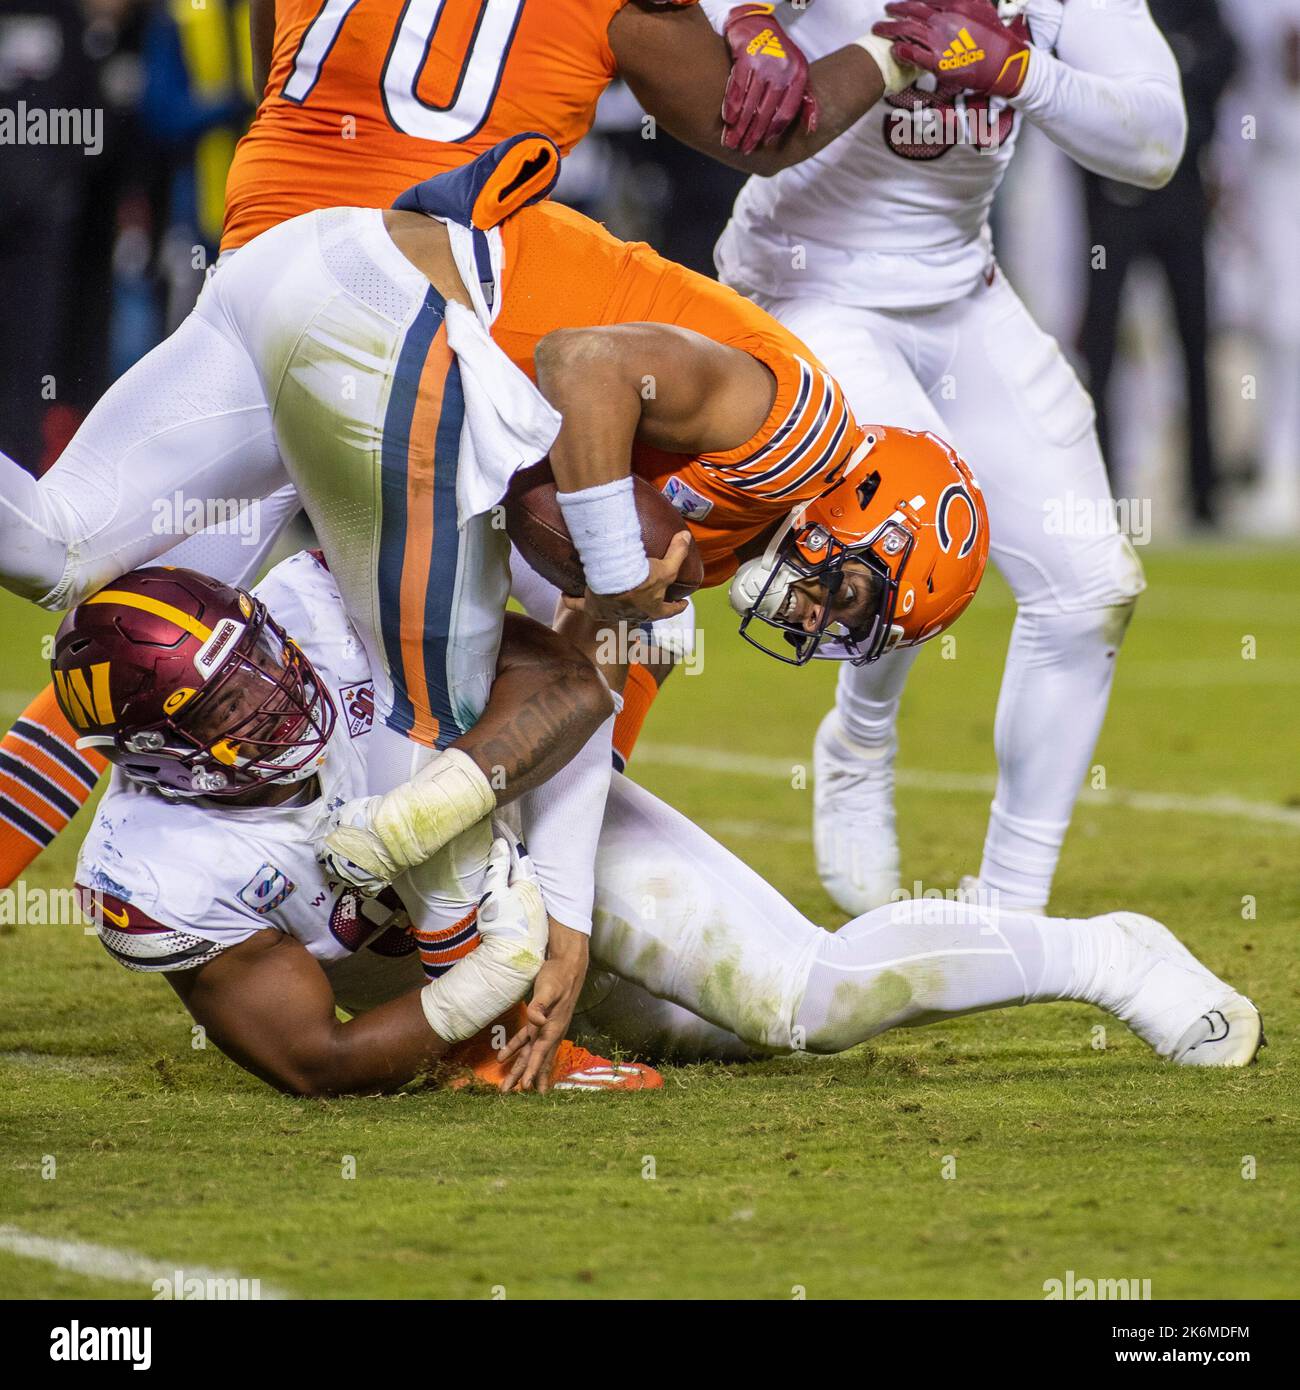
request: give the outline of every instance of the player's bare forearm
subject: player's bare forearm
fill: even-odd
[[[210,1039],[233,1061],[277,1089],[293,1095],[318,1096],[391,1090],[417,1077],[444,1056],[450,1045],[431,1030],[421,1005],[419,987],[344,1024],[336,1018],[333,992],[319,963],[298,941],[268,929],[229,949],[198,970],[169,975],[169,982]]]
[[[674,539],[660,560],[641,551],[631,473],[633,444],[638,441],[662,450],[697,455],[725,451],[752,439],[770,410],[775,389],[772,373],[752,356],[690,330],[658,323],[634,323],[554,331],[540,342],[534,356],[539,387],[564,418],[549,455],[560,504],[573,536],[574,516],[582,509],[575,541],[589,583],[584,602],[594,617],[612,622],[655,620],[681,612],[682,601],[667,599],[667,591],[690,550],[685,535]],[[635,546],[642,565],[627,562]],[[587,507],[609,513],[592,516]]]
[[[723,146],[722,104],[731,70],[731,57],[726,43],[697,9],[653,11],[628,5],[611,22],[608,37],[622,76],[647,112],[677,139],[741,171],[767,176],[805,160],[828,145],[874,107],[884,92],[884,79],[873,57],[854,44],[825,56],[809,66],[809,88],[818,103],[817,129],[810,132],[796,120],[777,143],[746,153]]]
[[[499,806],[546,782],[575,756],[614,708],[609,691],[589,659],[561,635],[519,615],[509,613],[489,703],[476,725],[454,744],[473,759],[495,788]]]
[[[253,83],[255,99],[260,102],[268,81],[272,62],[276,14],[276,0],[250,0],[249,13]]]
[[[606,329],[573,328],[552,332],[539,342],[534,355],[538,389],[563,417],[562,427],[550,451],[551,466],[559,492],[570,493],[626,478],[631,472],[631,451],[641,419],[643,402],[636,385],[633,363],[622,340]]]

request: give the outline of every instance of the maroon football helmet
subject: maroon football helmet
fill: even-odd
[[[272,619],[265,605],[255,597],[185,568],[149,567],[125,575],[68,612],[56,635],[52,669],[59,707],[81,736],[78,746],[93,746],[130,777],[173,797],[235,797],[267,784],[306,780],[320,766],[336,718],[334,704],[304,653]]]

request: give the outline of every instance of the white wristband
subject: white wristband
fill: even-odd
[[[869,33],[854,41],[874,59],[884,79],[886,95],[893,95],[913,85],[919,75],[919,70],[911,65],[899,63],[893,56],[893,40]]]
[[[571,493],[556,492],[557,498],[572,540],[581,560],[588,587],[597,594],[620,594],[636,588],[648,578],[649,564],[644,548],[635,501],[633,477],[628,477]]]

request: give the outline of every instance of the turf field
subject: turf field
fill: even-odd
[[[1151,584],[1129,636],[1098,758],[1107,790],[1084,795],[1056,882],[1055,911],[1080,916],[1123,905],[1157,915],[1262,1007],[1271,1045],[1248,1073],[1168,1068],[1118,1024],[1096,1049],[1099,1012],[1065,1005],[1004,1012],[889,1036],[837,1058],[669,1069],[664,1093],[616,1097],[417,1093],[326,1102],[280,1098],[210,1050],[193,1050],[189,1021],[163,981],[127,974],[76,926],[3,925],[0,939],[0,1295],[148,1296],[157,1271],[231,1270],[291,1297],[1040,1297],[1049,1278],[1150,1279],[1154,1298],[1293,1296],[1300,1281],[1300,1090],[1294,1041],[1300,1026],[1300,737],[1300,574],[1294,553],[1206,548],[1144,555]],[[798,774],[832,687],[832,670],[788,671],[742,646],[717,594],[703,602],[704,673],[674,678],[649,724],[636,776],[710,829],[828,927],[839,923],[811,872],[810,795]],[[957,629],[953,660],[932,649],[921,658],[904,709],[900,810],[905,881],[943,889],[977,867],[991,785],[994,699],[1012,606],[995,577]],[[45,615],[3,599],[0,697],[6,722],[41,679]],[[26,876],[29,890],[68,884],[79,834],[73,829]],[[22,1244],[29,1237],[106,1247],[100,1252]]]

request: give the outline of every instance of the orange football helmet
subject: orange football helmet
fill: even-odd
[[[742,615],[741,636],[779,660],[800,666],[816,656],[866,664],[895,648],[921,644],[948,628],[968,606],[982,578],[988,556],[989,530],[985,501],[970,469],[950,446],[933,434],[877,426],[869,427],[844,479],[814,501],[798,507],[772,537],[763,555],[742,563],[728,592],[733,608]],[[857,570],[844,568],[855,560],[872,576],[870,600],[849,625],[837,618],[835,597]],[[804,580],[824,586],[814,621],[796,621],[794,588]],[[781,640],[762,640],[764,627],[776,630]]]

